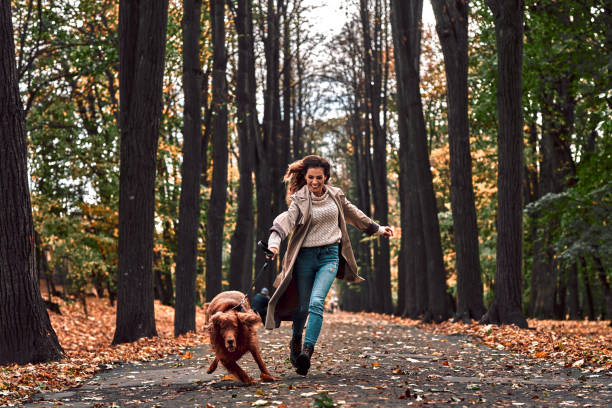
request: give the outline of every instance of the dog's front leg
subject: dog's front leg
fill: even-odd
[[[250,351],[261,372],[260,379],[265,382],[272,382],[278,380],[278,378],[273,377],[270,373],[265,365],[261,356],[259,348],[254,348],[250,350]]]
[[[208,369],[207,372],[209,374],[213,373],[216,369],[217,369],[219,360],[215,355],[215,357]]]
[[[229,362],[225,363],[224,361],[224,365],[230,373],[235,374],[240,380],[242,382],[246,385],[250,385],[256,382],[235,362]]]

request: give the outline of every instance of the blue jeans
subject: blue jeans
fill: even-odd
[[[339,262],[339,244],[332,244],[327,246],[317,247],[305,247],[301,248],[295,263],[293,272],[298,294],[298,307],[293,318],[293,338],[301,338],[307,318],[308,322],[304,343],[314,347],[318,338],[321,329],[325,299],[336,276]]]

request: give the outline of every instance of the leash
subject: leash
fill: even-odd
[[[267,268],[274,255],[274,253],[268,249],[266,244],[264,244],[261,240],[257,242],[257,246],[263,250],[265,254],[266,261],[262,267],[251,282],[247,290],[245,290],[245,296],[241,299],[240,303],[235,306],[229,310],[233,310],[238,308],[242,308],[242,306],[255,286],[256,281],[258,280],[261,275]]]

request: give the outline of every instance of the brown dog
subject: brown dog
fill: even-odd
[[[255,382],[236,362],[249,350],[261,371],[260,377],[261,381],[274,381],[275,379],[269,372],[262,359],[257,339],[256,330],[261,321],[260,317],[250,309],[250,305],[243,293],[236,291],[227,291],[221,293],[213,298],[206,308],[206,321],[208,325],[210,343],[215,353],[215,358],[207,370],[209,374],[215,371],[219,362],[232,374],[236,375],[243,383],[248,385]]]

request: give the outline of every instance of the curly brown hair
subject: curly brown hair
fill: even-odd
[[[316,155],[309,155],[290,164],[284,178],[285,183],[288,185],[287,192],[287,199],[294,193],[303,187],[306,183],[305,176],[309,168],[322,168],[325,176],[325,184],[327,184],[330,176],[331,165],[326,159]]]

